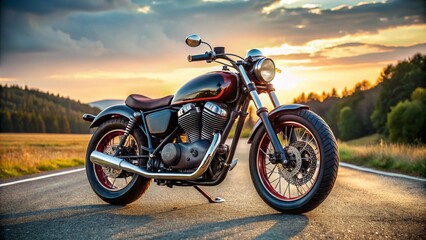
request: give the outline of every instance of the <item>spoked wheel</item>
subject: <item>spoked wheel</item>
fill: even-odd
[[[92,162],[96,178],[101,185],[105,188],[110,191],[119,191],[123,189],[129,185],[133,181],[135,174],[126,172],[121,170],[114,169],[110,167],[104,167],[93,163]],[[97,145],[96,150],[112,156],[115,155],[120,141],[123,136],[125,131],[120,129],[116,129],[111,131],[104,135]],[[131,155],[139,155],[139,149],[133,136],[129,135],[123,146],[124,155],[123,153],[122,156]],[[131,163],[138,165],[138,160],[135,160]]]
[[[278,132],[280,141],[287,153],[289,162],[285,167],[282,163],[274,164],[271,161],[274,151],[269,136],[265,134],[261,141],[259,150],[257,155],[258,161],[258,165],[257,170],[263,185],[269,193],[278,199],[286,201],[292,201],[300,198],[306,195],[314,185],[318,177],[320,162],[320,154],[318,144],[315,138],[310,131],[300,124],[295,122],[288,121],[280,123],[277,129],[283,130]]]
[[[125,205],[138,199],[148,188],[150,184],[150,180],[141,176],[121,170],[105,167],[95,164],[90,161],[90,154],[95,150],[110,155],[115,155],[118,149],[119,143],[125,132],[127,121],[123,119],[112,119],[103,123],[94,133],[89,143],[86,158],[86,173],[90,184],[95,193],[102,199],[108,203],[120,205]],[[131,132],[123,146],[121,154],[117,157],[133,156],[138,155],[143,155],[141,148],[144,139],[142,134],[137,128]],[[140,159],[127,160],[136,165],[142,166],[147,163]]]
[[[318,116],[312,112],[307,110],[301,110],[292,114],[288,114],[280,116],[274,122],[274,128],[279,140],[287,155],[288,164],[276,163],[272,160],[275,151],[274,150],[269,137],[264,129],[259,130],[254,138],[250,152],[250,170],[253,182],[258,192],[264,201],[272,207],[284,213],[301,213],[309,211],[315,208],[325,199],[331,190],[337,175],[338,161],[337,148],[334,137],[331,131],[324,121]]]

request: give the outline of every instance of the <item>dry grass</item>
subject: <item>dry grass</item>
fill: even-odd
[[[0,133],[0,178],[11,177],[51,170],[68,167],[83,165],[84,161],[86,148],[91,135],[87,134],[13,134]]]
[[[11,177],[68,167],[83,165],[88,142],[91,136],[90,134],[12,134],[0,133],[0,178]],[[374,168],[389,171],[399,172],[416,176],[421,176],[426,177],[426,146],[409,145],[380,143],[380,136],[375,135],[349,142],[339,142],[339,148],[341,161],[347,162]]]
[[[422,145],[391,144],[387,144],[382,141],[380,143],[363,145],[358,142],[355,144],[339,142],[340,157],[342,161],[389,171],[398,172],[418,176],[426,177],[426,146]]]

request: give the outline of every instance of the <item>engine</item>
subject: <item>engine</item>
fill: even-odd
[[[178,123],[186,133],[188,138],[191,143],[202,139],[211,141],[215,131],[222,131],[224,128],[228,120],[228,112],[224,109],[227,106],[219,106],[217,103],[208,102],[204,104],[204,110],[200,112],[200,107],[194,106],[196,105],[191,103],[185,105],[179,110],[178,115]]]
[[[169,143],[162,149],[161,156],[164,163],[174,169],[190,169],[198,167],[202,160],[211,142],[214,133],[218,131],[223,131],[228,121],[229,117],[226,105],[210,102],[205,102],[204,107],[196,106],[195,104],[191,103],[184,105],[178,112],[178,125],[185,131],[188,141],[187,143]]]

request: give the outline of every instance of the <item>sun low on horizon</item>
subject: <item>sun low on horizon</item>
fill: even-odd
[[[233,0],[151,1],[135,0],[109,0],[86,1],[48,0],[42,1],[6,0],[1,2],[0,85],[20,85],[60,94],[84,102],[91,102],[104,99],[125,99],[129,94],[136,93],[155,98],[175,93],[182,84],[203,73],[222,69],[219,64],[202,62],[188,63],[187,54],[199,54],[209,50],[204,46],[189,48],[184,42],[186,36],[196,33],[213,46],[224,46],[227,52],[244,56],[249,49],[257,48],[275,61],[277,67],[282,70],[273,81],[281,102],[290,102],[303,92],[330,92],[333,87],[339,92],[345,88],[352,88],[358,81],[367,80],[374,84],[383,68],[390,64],[412,57],[416,53],[426,53],[426,4],[419,0],[405,1],[401,0],[373,1],[326,0],[320,1],[295,0],[263,1]]]

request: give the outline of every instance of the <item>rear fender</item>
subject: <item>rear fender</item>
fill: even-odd
[[[273,120],[279,116],[286,114],[291,111],[302,109],[308,109],[309,111],[309,107],[307,105],[297,104],[290,104],[286,105],[282,105],[272,110],[268,115],[268,117],[272,124]],[[251,132],[248,141],[248,143],[252,143],[254,137],[262,125],[262,123],[260,119],[256,122],[256,123]]]
[[[105,109],[98,114],[92,122],[90,126],[90,128],[98,127],[104,122],[109,119],[118,117],[122,117],[126,118],[130,120],[133,115],[135,111],[131,108],[125,105],[115,105]]]

